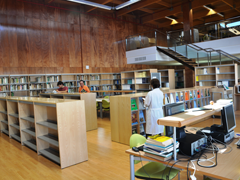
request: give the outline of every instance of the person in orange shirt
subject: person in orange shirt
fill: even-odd
[[[80,82],[79,93],[89,93],[90,91],[88,87],[84,85],[84,81],[82,79]]]

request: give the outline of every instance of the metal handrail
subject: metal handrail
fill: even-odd
[[[220,50],[216,50],[212,48],[206,48],[204,49],[196,45],[191,43],[189,44],[184,41],[185,40],[180,41],[175,38],[171,37],[171,35],[169,34],[167,34],[156,29],[152,30],[146,31],[142,33],[138,33],[130,36],[127,36],[126,39],[131,37],[138,36],[142,34],[148,33],[149,32],[153,32],[153,30],[156,34],[156,32],[163,34],[164,36],[168,36],[169,35],[171,39],[172,39],[176,42],[174,43],[181,43],[186,46],[191,48],[197,51],[198,54],[199,51],[203,51],[207,53],[207,54],[210,53],[210,64],[211,62],[211,52],[216,52],[220,54],[221,55],[227,56],[229,58],[234,61],[238,63],[240,63],[240,59],[232,55],[227,53],[227,52]],[[199,57],[197,57],[198,63],[199,66]],[[155,39],[156,39],[156,35],[155,34]],[[168,44],[168,48],[169,50],[169,46]],[[155,41],[157,42],[157,40]],[[156,44],[157,47],[157,43]]]

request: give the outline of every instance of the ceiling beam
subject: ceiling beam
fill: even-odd
[[[113,0],[97,0],[96,3],[103,4],[104,5],[112,1]],[[92,7],[86,11],[88,12],[88,13],[98,8],[96,7]]]
[[[55,0],[48,0],[47,4],[48,2],[48,4],[53,2]]]
[[[181,13],[182,11],[182,5],[178,5],[173,8],[173,10],[168,9],[154,13],[155,14],[148,15],[142,18],[142,22],[145,23],[146,23],[156,20],[163,18],[165,18],[165,16],[169,16],[177,13]],[[219,1],[220,0],[202,0],[200,1],[194,1],[192,2],[192,6],[193,10],[195,8],[202,7],[204,5],[212,3]]]
[[[146,8],[140,8],[139,10],[146,12],[151,14],[155,12],[154,11]]]
[[[149,5],[156,3],[156,2],[160,0],[142,0],[142,1],[135,3],[134,4],[129,6],[130,7],[124,8],[122,9],[117,11],[117,15],[118,17],[133,11],[137,10],[141,8],[143,8]]]
[[[234,0],[222,0],[223,2],[232,8],[239,12],[240,12],[240,10],[238,10],[235,6]]]
[[[162,1],[163,0],[159,0],[159,1],[155,3],[168,7],[171,7],[172,5],[170,3]]]

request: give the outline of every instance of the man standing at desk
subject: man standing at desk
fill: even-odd
[[[64,86],[63,82],[61,81],[60,80],[57,84],[57,86],[60,88],[56,90],[58,91],[56,92],[61,93],[68,93],[68,87]]]
[[[88,87],[84,85],[84,81],[82,80],[80,80],[79,94],[80,93],[89,93],[90,91]]]
[[[163,104],[163,93],[160,89],[160,83],[158,79],[152,79],[150,83],[153,89],[153,90],[148,93],[147,95],[144,103],[147,108],[148,106],[148,110],[146,112],[146,137],[153,135],[156,135],[164,132],[164,126],[160,125],[157,124],[158,119],[163,117],[163,108],[162,110]]]

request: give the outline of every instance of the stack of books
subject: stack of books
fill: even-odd
[[[154,136],[149,136],[145,144],[144,143],[143,151],[144,151],[146,156],[156,159],[164,161],[166,161],[172,158],[173,152],[173,139],[169,137],[165,136],[156,135]],[[179,147],[179,142],[177,142],[177,148]],[[177,151],[178,153],[179,149],[177,149]]]

